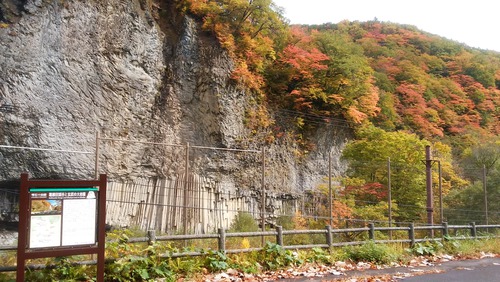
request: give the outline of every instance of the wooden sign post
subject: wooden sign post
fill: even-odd
[[[106,189],[107,177],[103,174],[96,180],[30,180],[27,173],[22,173],[21,178],[19,208],[19,223],[17,261],[17,272],[16,281],[20,282],[25,280],[26,259],[92,254],[97,254],[97,281],[104,281],[105,222],[106,208]]]

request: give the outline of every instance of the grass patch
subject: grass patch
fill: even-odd
[[[346,258],[355,262],[359,262],[361,261],[366,262],[370,262],[378,264],[386,264],[392,261],[397,260],[400,255],[394,249],[387,245],[376,244],[372,241],[359,246],[349,246],[343,248]]]

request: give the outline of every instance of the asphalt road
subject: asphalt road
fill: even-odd
[[[443,272],[432,274],[427,274],[405,278],[403,282],[440,282],[444,281],[463,282],[500,282],[500,258],[484,258],[486,259],[474,260],[456,261],[443,263],[439,265],[428,267],[428,268]]]
[[[390,281],[413,282],[441,282],[445,281],[454,282],[500,282],[500,258],[490,258],[470,260],[461,260],[444,262],[429,266],[409,267],[400,267],[377,270],[355,271],[348,271],[343,275],[333,275],[321,277],[310,278],[283,279],[286,281],[294,282],[319,281],[323,282],[328,281]],[[380,280],[368,280],[367,277],[376,277]]]

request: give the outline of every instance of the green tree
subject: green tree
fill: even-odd
[[[317,78],[321,87],[329,98],[324,105],[325,109],[333,113],[340,112],[349,121],[360,124],[369,117],[374,116],[380,111],[377,106],[378,98],[378,90],[374,87],[373,70],[370,66],[361,46],[353,42],[352,38],[348,33],[337,30],[333,31],[327,30],[314,35],[314,42],[319,50],[330,58],[327,63],[328,69],[322,73],[322,76]]]
[[[486,178],[486,192],[487,202],[485,201],[485,196],[483,183],[482,179],[474,181],[473,183],[463,189],[452,190],[450,194],[444,198],[445,205],[444,216],[447,221],[452,224],[466,224],[473,222],[485,224],[486,222],[486,215],[485,208],[487,203],[488,213],[488,223],[493,224],[498,224],[500,221],[500,188],[500,165],[496,164],[493,168],[491,168]]]
[[[429,142],[422,140],[414,134],[410,134],[402,132],[388,132],[372,126],[368,126],[361,129],[357,135],[357,139],[348,143],[343,153],[343,159],[349,162],[348,176],[362,178],[368,183],[381,183],[386,185],[387,181],[387,164],[389,157],[391,162],[391,177],[392,199],[396,202],[399,207],[399,215],[396,220],[403,221],[413,221],[419,219],[425,211],[424,207],[426,198],[425,187],[425,171],[422,160],[425,160],[425,147]]]
[[[462,148],[460,165],[464,176],[469,179],[472,183],[460,189],[451,190],[450,194],[444,198],[445,207],[444,216],[448,222],[458,224],[466,224],[471,222],[482,223],[486,223],[485,206],[485,196],[483,183],[484,173],[486,173],[487,200],[489,213],[489,224],[499,220],[500,202],[500,192],[498,188],[500,184],[500,145],[495,138],[486,138],[481,135],[477,136],[469,134],[462,136],[468,142],[460,141],[468,147]]]
[[[483,174],[483,167],[488,175],[492,171],[497,169],[500,157],[500,142],[493,139],[491,139],[482,142],[470,147],[465,149],[463,155],[462,166],[464,167],[465,175],[473,180],[481,179]]]
[[[251,232],[258,231],[259,227],[256,221],[250,213],[244,212],[239,211],[237,215],[234,219],[231,225],[230,230],[232,232]]]
[[[478,60],[465,68],[465,74],[466,74],[472,77],[486,88],[495,86],[495,69],[492,68],[490,64],[484,63],[489,59],[480,57],[475,60]]]

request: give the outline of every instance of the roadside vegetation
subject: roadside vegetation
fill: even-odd
[[[245,253],[227,254],[217,251],[216,242],[199,244],[195,239],[185,248],[183,242],[157,242],[151,245],[144,243],[128,243],[129,238],[144,236],[139,230],[114,230],[107,235],[109,241],[106,246],[106,281],[208,281],[218,275],[228,275],[248,278],[265,277],[271,279],[286,276],[298,275],[307,269],[316,268],[344,271],[361,268],[389,267],[409,265],[418,261],[431,261],[444,257],[448,259],[461,259],[476,258],[489,254],[493,255],[500,254],[500,239],[460,240],[445,239],[441,241],[417,243],[411,249],[405,244],[379,244],[369,241],[363,245],[356,246],[336,247],[330,249],[314,248],[306,250],[288,250],[279,245],[266,241],[263,250]],[[45,269],[27,271],[26,277],[27,281],[94,281],[96,268],[92,265],[83,265],[78,262],[91,260],[90,256],[76,256],[69,258],[64,257],[34,260],[29,263],[48,265]],[[249,215],[242,213],[234,220],[230,232],[250,232],[258,230],[258,226]],[[228,242],[231,248],[247,248],[260,243],[260,238],[244,238]],[[0,254],[0,265],[15,265],[14,252],[8,254]],[[15,281],[15,273],[0,273],[0,281]],[[201,252],[201,256],[189,256],[179,257],[174,254],[193,251]],[[313,237],[307,238],[302,235],[291,238],[293,244],[301,240],[312,241]]]

